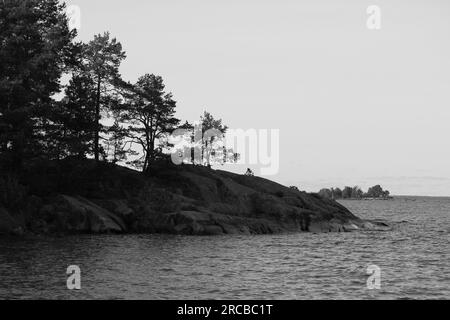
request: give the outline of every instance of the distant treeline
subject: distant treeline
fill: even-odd
[[[319,191],[319,195],[325,198],[334,199],[360,199],[367,198],[386,199],[390,198],[390,193],[388,190],[384,190],[379,184],[370,188],[365,193],[359,186],[351,187],[346,186],[342,189],[338,188],[334,188],[328,189],[326,188]]]

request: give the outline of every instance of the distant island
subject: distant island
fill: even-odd
[[[319,195],[324,198],[329,199],[337,200],[341,199],[358,200],[372,199],[381,200],[389,200],[394,198],[390,196],[390,191],[384,190],[379,184],[370,188],[365,193],[359,186],[351,187],[347,186],[342,189],[338,188],[331,188],[329,189],[325,188],[319,191]]]

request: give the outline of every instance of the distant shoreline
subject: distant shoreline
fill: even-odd
[[[393,200],[396,198],[394,197],[390,197],[386,198],[346,198],[334,199],[337,200],[343,200],[360,201],[386,201]]]

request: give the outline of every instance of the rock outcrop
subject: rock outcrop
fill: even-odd
[[[24,231],[42,234],[91,233],[162,233],[191,235],[268,234],[286,232],[347,232],[360,229],[375,228],[380,225],[361,220],[337,202],[323,198],[316,194],[310,194],[289,188],[268,180],[257,177],[233,174],[225,171],[217,171],[202,167],[165,165],[155,169],[152,175],[147,177],[133,170],[115,166],[105,166],[100,168],[90,163],[86,163],[63,167],[67,174],[58,174],[57,179],[47,174],[56,170],[43,170],[44,176],[32,177],[28,205],[20,209],[14,214],[21,219],[14,219],[9,211],[0,208],[0,233],[19,234]],[[36,180],[45,181],[47,188],[45,192],[38,188],[33,192],[33,184]],[[18,220],[24,221],[21,225]]]
[[[51,200],[50,204],[43,206],[39,212],[39,218],[45,228],[43,231],[47,232],[70,233],[120,233],[128,231],[126,226],[120,217],[99,206],[88,200],[81,197],[73,197],[65,195],[61,195]]]

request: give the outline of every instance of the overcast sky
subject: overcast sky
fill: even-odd
[[[134,81],[144,73],[154,73],[162,76],[178,102],[178,118],[195,121],[205,109],[224,120],[231,128],[280,129],[280,173],[270,178],[286,185],[298,185],[302,190],[317,191],[322,187],[356,185],[366,188],[374,184],[381,184],[394,194],[427,195],[450,195],[450,0],[398,0],[371,1],[357,0],[270,0],[148,0],[75,0],[66,2],[81,7],[82,18],[79,38],[87,42],[97,33],[108,31],[122,43],[128,56],[121,69],[124,79]],[[381,7],[381,30],[369,30],[366,25],[368,17],[366,10],[371,4]],[[230,168],[239,173],[243,168]]]

